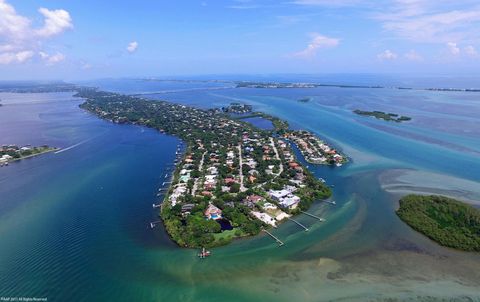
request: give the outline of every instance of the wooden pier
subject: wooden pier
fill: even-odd
[[[318,219],[318,220],[323,222],[324,220],[325,222],[325,219],[317,216],[313,214],[307,212],[301,211],[300,212],[311,217]]]
[[[161,207],[161,204],[152,204],[153,209],[154,208],[158,208]]]
[[[262,229],[263,231],[269,235],[274,239],[276,240],[276,242],[280,245],[278,246],[282,246],[285,244],[282,241],[268,231],[264,229]]]
[[[304,229],[306,232],[310,230],[305,226],[299,222],[291,218],[287,217],[288,220],[292,221]]]

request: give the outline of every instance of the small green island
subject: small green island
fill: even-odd
[[[370,116],[374,117],[378,119],[382,119],[386,121],[403,122],[412,120],[411,119],[411,117],[403,116],[399,116],[398,114],[392,113],[388,113],[380,111],[364,111],[357,109],[353,111],[353,112],[358,115],[366,116]]]
[[[35,156],[57,150],[59,149],[52,147],[46,145],[35,147],[29,145],[21,147],[14,145],[4,145],[0,147],[0,166],[7,166],[11,162]]]
[[[429,196],[419,195],[407,195],[400,200],[400,206],[396,213],[402,220],[414,229],[440,244],[444,246],[466,251],[473,251],[480,252],[480,210],[457,200],[441,196],[433,195]]]
[[[179,246],[191,248],[220,246],[227,244],[236,238],[256,235],[263,229],[275,227],[290,217],[308,209],[314,202],[331,197],[331,189],[311,173],[297,158],[292,145],[296,144],[302,153],[310,156],[309,161],[317,160],[322,163],[332,165],[343,162],[344,156],[312,134],[306,131],[290,130],[287,122],[261,112],[251,112],[252,116],[259,116],[271,120],[274,126],[274,130],[262,130],[241,119],[245,116],[231,117],[232,111],[243,111],[252,109],[239,104],[233,104],[229,110],[214,108],[207,110],[169,102],[148,100],[143,98],[81,88],[76,95],[86,100],[80,107],[106,120],[121,124],[135,124],[154,128],[160,132],[176,136],[186,143],[186,147],[176,160],[173,174],[165,187],[160,187],[158,195],[162,197],[160,215],[166,230],[170,236]]]

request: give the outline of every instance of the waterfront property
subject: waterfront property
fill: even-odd
[[[43,146],[36,147],[28,145],[26,146],[20,147],[16,145],[4,145],[0,147],[0,167],[8,165],[10,162],[38,155],[57,150],[57,148],[53,148],[45,145]]]
[[[307,162],[315,164],[334,164],[340,166],[347,162],[347,157],[341,154],[335,149],[330,146],[326,143],[311,133],[303,130],[293,131],[286,134],[285,135],[286,138],[290,139],[297,145]],[[294,165],[296,163],[291,163]]]
[[[291,138],[298,143],[302,140],[320,142],[313,134],[288,130],[288,124],[274,117],[263,115],[274,122],[275,128],[269,131],[257,128],[250,124],[230,117],[221,110],[214,109],[204,110],[162,101],[148,101],[141,98],[98,91],[91,89],[80,89],[78,95],[87,99],[81,107],[115,123],[130,123],[144,125],[178,136],[188,144],[182,157],[176,161],[177,166],[165,196],[160,215],[171,238],[181,246],[190,247],[213,246],[229,243],[220,233],[229,229],[224,226],[231,225],[234,230],[235,237],[258,234],[263,227],[273,226],[301,210],[306,210],[316,200],[327,198],[331,193],[329,188],[316,178],[304,167],[299,163],[286,140]],[[234,111],[251,109],[240,105],[235,105]],[[322,142],[322,147],[331,148]],[[340,160],[333,163],[344,162]]]

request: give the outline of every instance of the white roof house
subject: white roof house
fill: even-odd
[[[289,195],[289,196],[282,198],[279,203],[281,205],[286,208],[295,209],[300,201],[300,198],[297,196],[293,195]]]
[[[271,190],[268,192],[271,197],[277,200],[279,200],[284,197],[290,194],[291,192],[287,190]]]

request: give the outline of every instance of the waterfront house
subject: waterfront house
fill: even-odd
[[[298,173],[294,176],[295,180],[297,180],[303,182],[305,179],[306,178],[304,174],[302,173]]]
[[[271,190],[268,192],[271,198],[273,198],[275,200],[279,201],[284,197],[285,197],[290,194],[291,194],[291,192],[287,190],[283,189],[281,190]]]
[[[295,169],[300,166],[299,165],[299,164],[295,162],[290,162],[289,164],[289,168]]]
[[[251,213],[254,217],[267,224],[269,224],[273,226],[276,226],[276,220],[269,215],[265,213],[255,211],[251,211]]]
[[[179,180],[181,182],[187,183],[189,181],[190,177],[190,175],[188,174],[186,175],[182,175]]]
[[[222,212],[219,208],[214,205],[210,203],[206,210],[205,209],[205,213],[204,213],[206,218],[209,219],[215,220],[223,218],[222,217]]]
[[[291,194],[281,199],[280,202],[279,202],[282,207],[291,209],[295,209],[300,201],[300,199],[298,196],[292,195]]]

